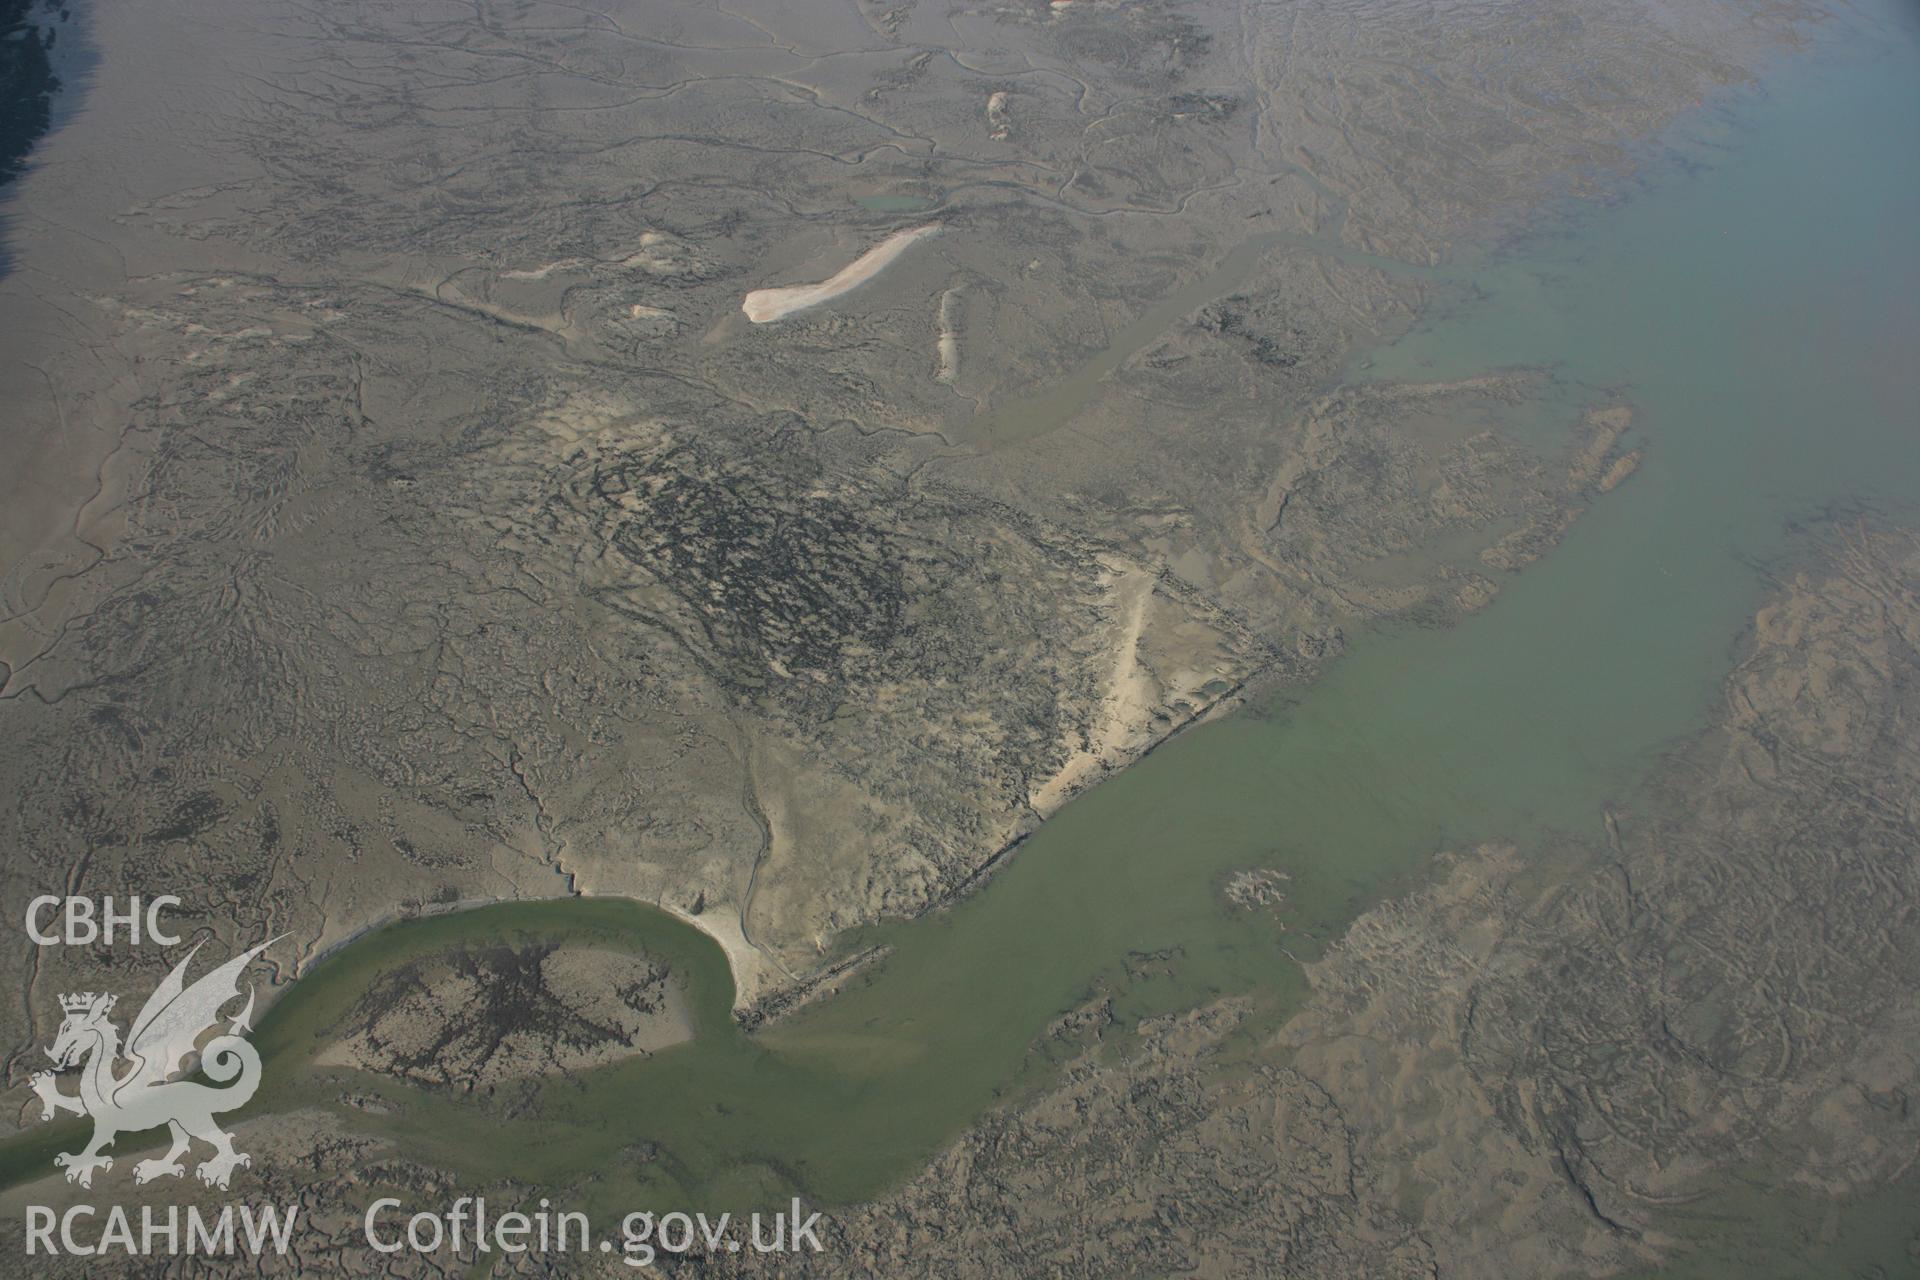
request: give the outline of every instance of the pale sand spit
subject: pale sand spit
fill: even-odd
[[[813,284],[787,286],[751,291],[743,300],[742,308],[749,320],[757,324],[776,321],[801,310],[829,302],[869,281],[916,242],[940,232],[940,223],[930,223],[898,232],[884,240],[827,280]]]
[[[1152,673],[1139,661],[1139,644],[1145,632],[1147,613],[1155,588],[1155,574],[1141,568],[1108,563],[1110,600],[1120,620],[1113,647],[1113,664],[1104,701],[1104,712],[1085,749],[1074,752],[1059,771],[1031,792],[1029,803],[1035,812],[1046,818],[1106,771],[1125,762],[1151,742],[1150,723],[1155,713],[1158,693]]]

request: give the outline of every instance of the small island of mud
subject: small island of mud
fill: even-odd
[[[504,943],[485,946],[463,946],[404,965],[376,980],[335,1028],[338,1039],[315,1059],[321,1066],[346,1066],[432,1088],[489,1094],[504,1086],[647,1054],[693,1037],[682,986],[664,964],[610,949]]]

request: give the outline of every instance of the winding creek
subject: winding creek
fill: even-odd
[[[1189,733],[1062,810],[977,895],[938,915],[849,940],[892,948],[844,991],[750,1036],[730,1019],[731,985],[720,949],[686,924],[634,903],[583,900],[501,906],[387,928],[357,941],[312,970],[272,1010],[259,1031],[269,1082],[253,1111],[322,1104],[472,1178],[567,1185],[593,1169],[582,1207],[611,1210],[658,1202],[716,1208],[774,1199],[794,1187],[831,1204],[866,1196],[907,1175],[983,1109],[1047,1078],[1029,1046],[1052,1017],[1108,987],[1124,1020],[1195,1005],[1221,993],[1256,993],[1269,1030],[1307,993],[1298,963],[1445,847],[1484,837],[1533,843],[1558,830],[1597,840],[1602,806],[1627,804],[1661,751],[1703,722],[1763,585],[1757,565],[1803,549],[1792,525],[1844,503],[1890,510],[1920,495],[1920,236],[1920,40],[1911,8],[1869,3],[1852,33],[1782,65],[1765,86],[1694,113],[1658,149],[1630,200],[1554,209],[1525,243],[1451,272],[1425,327],[1365,358],[1355,378],[1436,380],[1522,365],[1550,369],[1555,391],[1517,430],[1563,431],[1583,406],[1618,388],[1635,404],[1648,462],[1491,606],[1455,629],[1371,635],[1313,688]],[[323,1031],[382,968],[454,942],[517,935],[643,948],[676,964],[691,984],[695,1042],[549,1086],[529,1114],[511,1119],[369,1078],[385,1114],[337,1108],[341,1087],[306,1068]],[[1277,867],[1292,876],[1285,922],[1222,910],[1220,877],[1242,867]],[[1046,423],[1073,387],[1053,388],[994,417],[985,435],[1003,441]],[[51,1128],[13,1141],[0,1156],[10,1182],[36,1169],[61,1136]],[[1165,951],[1168,972],[1129,982],[1128,954]],[[1126,358],[1132,327],[1082,377],[1096,379]],[[1193,307],[1185,290],[1141,321],[1170,324]],[[1248,244],[1235,253],[1317,251],[1313,245]],[[660,1158],[631,1157],[644,1140]]]

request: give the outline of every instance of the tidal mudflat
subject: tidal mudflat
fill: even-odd
[[[1629,4],[1616,24],[1529,7],[1538,40],[1477,7],[1404,27],[1433,74],[1411,88],[1348,14],[1308,12],[1286,30],[1231,14],[1071,6],[1032,15],[822,9],[803,31],[711,12],[657,43],[573,18],[443,29],[400,9],[317,30],[305,10],[208,27],[188,43],[147,10],[110,10],[106,44],[271,85],[320,43],[356,66],[352,86],[301,78],[279,114],[237,110],[189,166],[126,145],[142,84],[120,79],[50,145],[123,162],[93,197],[81,163],[21,183],[25,249],[57,258],[76,298],[6,285],[28,351],[16,402],[44,406],[34,504],[8,506],[6,771],[25,885],[37,875],[191,875],[194,922],[216,938],[292,930],[294,983],[259,1032],[275,1082],[252,1114],[261,1184],[342,1225],[306,1261],[349,1270],[354,1199],[369,1185],[539,1189],[593,1209],[770,1204],[796,1192],[836,1208],[840,1271],[881,1275],[963,1261],[992,1273],[1259,1272],[1279,1245],[1296,1274],[1611,1273],[1668,1259],[1733,1268],[1724,1221],[1674,1212],[1673,1196],[1802,1223],[1811,1196],[1869,1218],[1881,1262],[1908,1239],[1875,1199],[1904,1129],[1830,1159],[1903,1086],[1897,1042],[1858,1071],[1860,1104],[1818,1092],[1900,1008],[1898,986],[1826,983],[1817,945],[1755,904],[1805,896],[1807,859],[1834,861],[1819,916],[1892,975],[1907,961],[1862,884],[1893,881],[1907,557],[1896,526],[1920,480],[1911,436],[1914,161],[1874,142],[1915,111],[1911,20],[1889,6],[1808,33]],[[844,304],[741,325],[741,297],[833,244],[888,244],[928,214],[846,203],[849,166],[865,190],[938,190],[941,239]],[[527,955],[617,956],[637,1002],[599,1011]],[[501,1007],[452,1001],[479,968],[526,996],[530,1053],[486,1054]],[[365,1002],[400,975],[443,986],[398,1030]],[[76,954],[21,972],[28,994],[104,981]],[[481,1090],[426,1069],[413,1030],[447,1033]],[[1210,1252],[1126,1208],[1164,1200],[1205,1223]],[[9,1177],[50,1172],[46,1129],[7,1146]],[[1768,991],[1818,991],[1824,1059],[1806,1025]],[[528,101],[498,87],[501,60],[548,68]],[[1824,1268],[1812,1234],[1773,1249],[1786,1273]],[[1794,693],[1816,685],[1849,713],[1821,723]],[[1825,787],[1822,749],[1867,787]],[[422,918],[332,945],[395,910]]]

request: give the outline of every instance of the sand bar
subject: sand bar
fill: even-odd
[[[939,232],[941,224],[929,223],[895,233],[825,281],[812,284],[787,286],[751,291],[743,300],[742,309],[752,323],[766,323],[778,320],[801,310],[829,302],[870,280],[916,242]]]

